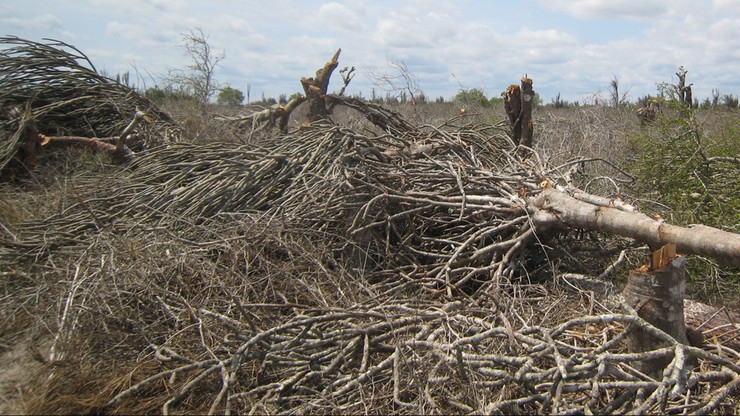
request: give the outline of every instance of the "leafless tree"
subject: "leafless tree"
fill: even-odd
[[[412,104],[415,104],[417,100],[423,96],[418,77],[412,74],[404,61],[391,61],[388,63],[389,69],[387,72],[377,72],[373,70],[369,70],[369,76],[373,84],[381,90],[393,95],[397,98],[401,98],[404,102],[407,93]]]
[[[215,53],[208,41],[208,35],[200,28],[196,28],[182,35],[183,42],[182,46],[185,52],[192,60],[185,70],[176,69],[170,71],[168,81],[173,84],[181,86],[193,94],[198,101],[202,103],[207,103],[219,87],[215,80],[214,75],[216,68],[225,57],[225,52]]]

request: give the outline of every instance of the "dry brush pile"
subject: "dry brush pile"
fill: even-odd
[[[566,187],[589,204],[615,206],[614,200],[581,194],[570,186],[575,163],[552,167],[540,161],[536,153],[515,148],[502,125],[470,125],[459,119],[437,126],[414,126],[387,108],[342,97],[331,98],[368,119],[367,129],[352,129],[326,121],[243,145],[177,143],[141,151],[129,166],[69,178],[76,192],[47,218],[2,224],[0,245],[2,334],[10,336],[51,334],[48,351],[39,353],[48,365],[29,394],[30,412],[299,413],[626,413],[687,413],[733,412],[740,375],[739,355],[717,344],[714,351],[682,345],[633,314],[617,312],[617,301],[601,299],[585,291],[565,292],[553,277],[563,271],[596,274],[611,263],[609,255],[632,243],[618,239],[582,240],[565,228],[543,229],[532,200]],[[653,352],[639,354],[627,353],[624,338],[641,327],[661,342]],[[661,378],[639,372],[641,361],[667,356],[669,364]]]

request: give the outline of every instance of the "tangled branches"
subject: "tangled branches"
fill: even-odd
[[[289,218],[309,229],[326,232],[339,238],[325,242],[339,253],[345,251],[348,237],[353,241],[355,254],[349,256],[374,263],[378,278],[397,275],[399,271],[438,290],[441,286],[450,294],[477,278],[488,282],[493,275],[511,278],[521,266],[525,249],[535,236],[526,214],[524,196],[538,192],[542,176],[535,167],[538,161],[523,161],[506,149],[514,148],[496,126],[433,126],[368,136],[334,125],[318,124],[281,137],[263,146],[231,146],[218,143],[197,146],[178,144],[147,153],[133,163],[129,179],[109,195],[79,204],[42,224],[32,225],[25,230],[31,241],[34,233],[43,233],[43,245],[47,247],[54,237],[43,231],[53,224],[63,242],[69,234],[78,239],[81,231],[96,232],[112,223],[170,223],[180,221],[198,221],[225,212],[237,212],[254,209]]]
[[[525,287],[517,298],[501,294],[468,301],[441,302],[421,293],[413,299],[384,291],[383,285],[371,285],[334,262],[328,249],[310,244],[316,236],[260,213],[227,216],[169,233],[153,232],[118,238],[104,232],[82,254],[69,259],[73,274],[60,297],[61,324],[54,346],[55,371],[43,384],[56,394],[43,400],[48,409],[69,414],[92,408],[102,412],[143,413],[356,413],[370,409],[382,413],[418,414],[483,413],[573,413],[618,414],[727,412],[734,404],[740,369],[730,350],[719,354],[680,344],[636,316],[601,310],[590,314],[584,303],[554,291],[544,293]],[[634,330],[646,331],[667,345],[638,355],[626,352],[625,341]],[[666,357],[670,363],[660,378],[641,373],[641,362]],[[80,359],[87,374],[64,364]],[[101,364],[96,357],[105,351],[116,353]],[[80,383],[67,383],[73,373]]]
[[[0,107],[4,111],[11,108],[28,109],[22,118],[8,116],[4,113],[0,125],[0,132],[8,136],[0,138],[0,168],[4,167],[15,154],[20,143],[14,133],[21,130],[18,125],[33,121],[39,132],[48,135],[77,136],[98,138],[115,136],[125,129],[132,115],[141,109],[158,122],[129,141],[128,145],[134,150],[159,144],[171,139],[166,136],[180,134],[174,120],[165,112],[158,110],[155,105],[126,85],[98,73],[94,66],[85,55],[73,46],[59,41],[41,43],[10,36],[0,37]]]
[[[133,383],[106,403],[113,409],[155,385],[169,385],[174,391],[161,408],[165,414],[182,405],[182,401],[206,385],[219,391],[208,399],[209,413],[249,412],[282,413],[355,413],[369,408],[392,413],[478,414],[543,413],[615,414],[678,413],[704,414],[716,410],[740,382],[740,365],[697,348],[684,346],[635,316],[613,314],[574,318],[554,328],[527,325],[515,331],[502,313],[464,308],[460,302],[437,305],[390,304],[372,307],[359,306],[346,310],[304,310],[282,323],[262,330],[212,311],[187,309],[187,305],[167,305],[180,316],[188,315],[206,329],[211,342],[203,359],[192,359],[166,345],[151,345],[150,354],[164,366],[164,370]],[[635,355],[623,351],[621,341],[636,327],[648,330],[671,346]],[[671,361],[661,378],[654,379],[636,370],[643,361],[664,357]],[[692,371],[692,363],[700,359],[702,372]]]

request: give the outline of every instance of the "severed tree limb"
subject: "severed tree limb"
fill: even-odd
[[[128,161],[133,160],[134,154],[128,147],[124,146],[119,149],[115,144],[110,143],[105,139],[92,138],[76,136],[43,136],[43,148],[46,150],[52,149],[75,148],[84,148],[95,152],[106,153],[117,159],[124,161]],[[118,138],[111,138],[117,141]]]
[[[95,152],[100,152],[108,154],[115,160],[120,163],[126,163],[134,160],[134,153],[126,144],[126,139],[140,123],[143,120],[149,123],[154,122],[152,118],[142,111],[137,110],[134,117],[131,121],[118,137],[108,138],[94,138],[75,136],[48,136],[35,132],[43,149],[66,148],[72,147],[85,148]]]
[[[289,118],[292,112],[301,104],[306,101],[306,97],[302,96],[296,96],[290,100],[287,104],[275,104],[260,111],[257,111],[247,115],[243,115],[235,117],[228,117],[220,116],[216,119],[231,122],[235,122],[237,127],[241,129],[249,128],[250,132],[254,132],[266,128],[272,128],[277,124],[280,131],[287,132]]]
[[[146,120],[148,123],[152,123],[153,119],[144,112],[138,109],[135,112],[134,118],[132,120],[122,132],[118,138],[116,142],[115,149],[115,154],[122,155],[131,154],[131,151],[127,149],[125,151],[126,145],[126,141],[128,137],[142,120]]]
[[[684,227],[668,224],[654,219],[642,213],[625,211],[608,206],[600,206],[584,202],[556,189],[547,188],[534,197],[530,198],[530,213],[536,227],[545,229],[558,226],[599,231],[634,239],[656,247],[671,243],[675,244],[679,253],[700,255],[710,257],[725,265],[736,267],[740,266],[740,235],[701,225],[695,225]]]

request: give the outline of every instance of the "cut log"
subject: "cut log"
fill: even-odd
[[[699,255],[713,258],[719,263],[734,267],[740,267],[740,235],[701,225],[694,225],[687,227],[672,225],[638,212],[632,212],[623,205],[620,210],[618,201],[614,201],[607,205],[595,205],[592,201],[585,202],[557,189],[547,188],[529,200],[529,210],[536,227],[541,230],[553,227],[565,227],[598,231],[634,239],[654,247],[661,247],[669,243],[674,243],[678,253]]]
[[[689,299],[684,299],[684,308],[685,324],[687,328],[687,335],[691,334],[690,330],[699,337],[697,346],[711,346],[716,348],[718,344],[740,353],[740,312],[730,310],[723,308],[718,309],[708,305]]]

